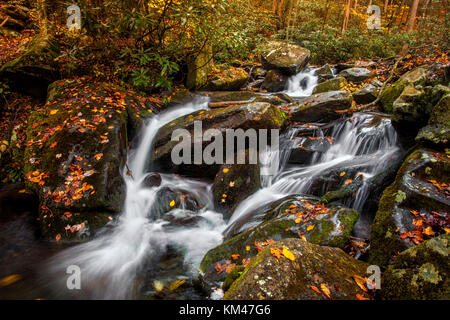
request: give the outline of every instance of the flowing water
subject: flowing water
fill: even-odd
[[[137,297],[142,289],[139,285],[140,275],[157,263],[170,248],[174,248],[184,256],[182,262],[186,278],[195,277],[201,259],[208,250],[220,244],[225,234],[239,225],[243,229],[251,227],[251,212],[267,203],[291,194],[308,194],[314,181],[329,169],[353,166],[357,168],[357,173],[363,175],[364,181],[355,198],[345,204],[361,210],[369,195],[369,187],[371,179],[381,172],[399,150],[396,134],[389,119],[372,114],[359,113],[350,118],[337,122],[327,134],[333,138],[334,142],[330,149],[322,154],[315,155],[310,164],[293,166],[288,164],[291,148],[297,141],[298,129],[292,129],[280,139],[280,150],[263,152],[263,157],[269,160],[274,157],[279,157],[280,166],[278,173],[272,176],[262,176],[262,188],[250,196],[237,207],[228,223],[223,222],[222,215],[214,211],[210,183],[169,174],[161,174],[162,182],[159,187],[146,187],[143,183],[144,179],[153,172],[147,167],[147,162],[154,138],[161,127],[179,117],[203,109],[207,109],[208,98],[202,97],[178,108],[166,111],[149,120],[141,132],[138,147],[128,155],[128,163],[133,176],[123,175],[127,189],[123,213],[116,220],[105,227],[104,232],[89,242],[64,250],[49,261],[47,278],[59,274],[64,274],[69,265],[80,266],[83,287],[81,298],[112,299]],[[201,205],[200,211],[195,214],[202,218],[190,226],[171,227],[168,221],[161,218],[158,212],[158,192],[165,188],[187,190]],[[310,95],[318,80],[313,69],[292,78],[287,93],[297,97]],[[65,297],[61,292],[66,292],[66,276],[59,281],[49,284],[56,298]],[[184,217],[192,214],[189,209],[182,207],[171,211],[172,215]],[[325,135],[325,131],[317,130],[319,135]],[[246,224],[242,224],[242,220],[250,221]],[[322,193],[327,191],[325,186]]]

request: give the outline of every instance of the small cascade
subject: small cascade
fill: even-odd
[[[315,75],[317,68],[308,68],[303,71],[289,78],[287,86],[285,93],[294,98],[298,98],[311,96],[315,87],[317,86],[318,82],[318,76]]]

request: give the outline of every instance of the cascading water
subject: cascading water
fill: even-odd
[[[50,274],[65,274],[65,269],[71,265],[78,266],[82,273],[82,290],[81,297],[86,297],[98,299],[117,299],[130,298],[135,288],[134,280],[145,262],[164,253],[169,245],[184,249],[185,263],[194,272],[206,251],[222,242],[222,232],[225,226],[221,215],[212,211],[212,198],[209,185],[203,182],[188,179],[173,175],[161,175],[163,181],[159,187],[143,187],[143,181],[148,174],[145,167],[152,145],[152,141],[160,128],[174,119],[193,112],[207,108],[207,98],[200,100],[166,112],[156,116],[149,121],[144,128],[142,138],[136,151],[129,155],[128,163],[133,177],[124,173],[127,190],[124,209],[122,214],[114,225],[107,227],[108,231],[91,241],[66,250],[54,257],[49,263]],[[165,228],[168,222],[159,218],[157,207],[157,193],[164,188],[175,188],[179,190],[188,190],[202,204],[202,209],[196,216],[202,219],[194,226],[187,228]],[[180,209],[173,210],[173,215],[182,214],[186,210]],[[52,285],[65,287],[65,282]]]
[[[253,226],[249,216],[257,208],[288,195],[309,193],[314,181],[331,169],[357,167],[357,174],[364,177],[363,184],[359,189],[355,198],[345,204],[361,210],[367,198],[370,182],[387,164],[399,150],[396,134],[388,118],[362,113],[336,123],[328,133],[334,142],[328,151],[314,156],[310,164],[293,166],[288,164],[290,153],[297,140],[298,129],[292,129],[280,139],[280,149],[275,151],[268,148],[262,155],[265,163],[274,157],[278,157],[280,164],[279,170],[274,176],[262,176],[262,188],[240,203],[227,224],[223,221],[222,215],[214,211],[212,198],[211,185],[205,182],[167,174],[161,174],[161,185],[157,187],[146,187],[144,181],[152,173],[146,171],[153,140],[161,127],[177,118],[190,113],[207,108],[207,97],[178,108],[166,111],[152,118],[143,129],[139,145],[135,151],[129,153],[128,162],[132,175],[127,175],[124,168],[124,178],[127,188],[123,213],[113,222],[104,228],[104,232],[91,241],[66,250],[51,259],[48,269],[52,275],[58,274],[65,275],[68,266],[75,265],[79,267],[82,273],[82,291],[74,298],[91,298],[102,299],[131,298],[136,296],[140,286],[137,282],[143,272],[155,265],[168,248],[175,248],[182,252],[185,266],[191,276],[195,275],[200,262],[206,252],[222,242],[223,234],[240,232]],[[194,224],[173,226],[166,220],[161,218],[159,193],[166,188],[187,191],[199,202],[201,209],[193,214],[186,206],[170,210],[170,215],[175,218],[197,216]],[[58,288],[66,288],[66,277],[62,276],[60,282],[50,284],[56,298],[66,298]],[[307,86],[307,90],[312,92],[316,80],[311,70],[301,76],[311,80]],[[325,184],[321,190],[322,194],[329,190]],[[326,134],[318,129],[318,135],[322,137]]]
[[[318,83],[318,76],[314,73],[316,73],[317,68],[309,68],[289,78],[287,86],[285,93],[294,98],[307,97],[312,95],[314,89]]]
[[[400,151],[395,130],[392,125],[390,119],[371,114],[358,113],[351,118],[335,125],[331,133],[331,137],[334,141],[332,147],[320,156],[313,157],[313,163],[305,166],[288,166],[286,156],[279,157],[281,166],[278,173],[269,179],[265,177],[262,181],[262,188],[242,202],[235,210],[228,224],[225,234],[240,232],[253,226],[249,215],[255,212],[256,208],[289,195],[300,194],[309,194],[313,182],[322,175],[326,174],[328,170],[336,168],[349,168],[353,167],[358,169],[357,175],[363,177],[363,185],[358,191],[355,199],[345,204],[360,211],[368,196],[368,187],[371,179],[384,170],[395,155]],[[290,148],[295,141],[292,137],[297,133],[293,130],[287,135],[291,137],[292,144],[285,144],[285,148]],[[325,187],[321,190],[324,195],[329,190]],[[285,154],[287,150],[281,150],[280,154]],[[235,225],[241,225],[237,231]],[[250,222],[241,223],[245,220]]]

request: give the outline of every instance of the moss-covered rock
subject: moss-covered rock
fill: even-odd
[[[433,145],[439,147],[445,147],[449,145],[450,141],[450,94],[448,94],[443,97],[433,109],[427,126],[426,126],[420,130],[416,138],[416,142],[422,143],[426,145]]]
[[[293,121],[306,122],[328,122],[339,118],[340,116],[336,111],[347,109],[351,107],[353,100],[352,96],[347,91],[332,91],[318,94],[309,98],[302,99],[290,105],[290,109]]]
[[[203,259],[200,267],[201,271],[206,273],[204,278],[208,281],[216,281],[221,279],[215,271],[214,266],[218,263],[231,259],[232,255],[238,254],[241,259],[248,259],[257,254],[259,247],[255,245],[270,240],[278,241],[283,239],[303,237],[312,243],[343,248],[348,239],[359,216],[357,211],[335,204],[326,205],[321,204],[318,198],[297,196],[288,196],[265,206],[247,215],[246,218],[238,221],[225,231],[228,240],[219,246],[209,251]]]
[[[224,300],[320,300],[324,299],[343,300],[357,300],[357,294],[363,296],[364,292],[354,280],[354,276],[365,278],[368,265],[351,257],[339,249],[315,245],[300,239],[287,239],[275,243],[264,250],[251,260],[241,276],[234,282],[224,296]],[[294,262],[282,255],[279,260],[270,253],[272,249],[287,250],[293,254]]]
[[[287,124],[287,117],[279,108],[267,103],[250,103],[245,105],[198,111],[193,113],[179,118],[161,128],[155,138],[154,142],[155,150],[151,156],[151,158],[158,169],[165,171],[183,173],[205,177],[214,177],[218,169],[218,165],[214,164],[209,165],[205,164],[200,165],[183,163],[179,165],[175,165],[171,159],[172,149],[180,143],[180,139],[172,138],[173,132],[178,129],[184,129],[189,132],[191,145],[191,150],[194,150],[194,125],[201,123],[203,132],[209,129],[216,129],[222,136],[222,141],[226,144],[226,138],[225,131],[228,129],[240,129],[244,130],[251,129],[283,129]],[[203,141],[203,148],[207,147],[212,141]],[[223,157],[219,163],[225,163],[225,151]],[[194,160],[192,156],[191,160],[192,164]]]
[[[222,165],[214,180],[212,190],[215,208],[218,212],[222,212],[226,221],[230,218],[232,213],[239,203],[245,199],[251,194],[258,190],[261,186],[259,164],[249,164],[248,157],[247,155],[246,164]]]
[[[59,56],[60,48],[58,42],[54,39],[48,37],[38,36],[31,41],[25,50],[23,54],[14,60],[6,63],[0,67],[0,80],[8,83],[12,89],[16,90],[23,93],[41,98],[45,98],[48,85],[60,77],[57,62],[54,60]]]
[[[321,93],[326,92],[343,90],[344,87],[348,85],[348,84],[347,80],[343,77],[338,77],[331,79],[321,83],[316,86],[313,91],[313,94]]]
[[[54,239],[59,234],[62,240],[77,240],[92,236],[96,229],[111,220],[111,215],[120,212],[124,197],[124,186],[121,171],[126,159],[128,114],[126,102],[136,101],[136,108],[142,107],[136,100],[121,89],[113,85],[102,83],[88,84],[82,79],[67,81],[57,81],[50,86],[47,104],[41,109],[32,112],[28,121],[26,149],[24,159],[24,168],[27,188],[39,194],[41,207],[40,222],[43,236]],[[82,230],[76,232],[66,227],[82,225]]]
[[[396,257],[383,274],[381,287],[380,298],[388,300],[449,300],[450,296],[450,282],[449,278],[450,274],[449,256],[450,252],[449,244],[450,240],[450,235],[446,234],[426,241],[419,245],[402,252],[399,256]]]
[[[248,73],[244,69],[240,68],[231,67],[228,69],[223,71],[217,72],[209,76],[207,83],[201,87],[201,90],[212,91],[238,91],[249,81],[250,77]]]
[[[397,254],[421,242],[425,239],[445,232],[443,228],[446,224],[445,219],[440,227],[432,222],[441,220],[439,215],[449,211],[450,202],[441,185],[449,184],[450,161],[446,155],[425,149],[418,149],[407,158],[398,172],[395,182],[384,191],[372,226],[370,238],[371,246],[369,261],[377,265],[387,265],[391,258]]]
[[[377,100],[378,90],[376,86],[370,84],[363,87],[359,90],[352,94],[353,98],[357,104],[367,104]]]
[[[263,45],[261,52],[261,63],[266,70],[270,70],[275,69],[286,75],[294,75],[299,72],[307,65],[311,54],[309,50],[296,45],[275,41],[271,41]]]

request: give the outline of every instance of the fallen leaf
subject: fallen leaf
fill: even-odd
[[[324,283],[323,282],[320,286],[321,289],[324,294],[329,298],[330,298],[330,291],[326,284]]]
[[[17,274],[13,274],[13,275],[8,276],[1,279],[0,282],[0,287],[5,287],[20,280],[21,278],[21,276]]]
[[[295,257],[293,253],[290,251],[284,246],[283,245],[283,250],[282,252],[284,256],[288,259],[292,261],[295,261]]]
[[[175,290],[186,282],[186,280],[182,279],[177,279],[177,280],[170,284],[169,288],[172,292],[173,291]]]

